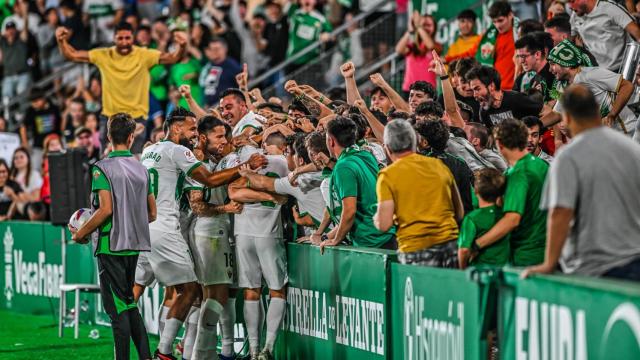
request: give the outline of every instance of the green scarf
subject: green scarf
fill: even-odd
[[[581,66],[590,67],[594,65],[588,55],[568,39],[565,39],[553,48],[549,53],[547,60],[550,63],[554,63],[564,67],[577,67]],[[568,82],[564,80],[559,80],[555,79],[550,92],[550,97],[553,99],[558,100],[567,86],[568,86]]]
[[[495,46],[497,39],[498,35],[498,31],[496,27],[492,24],[483,35],[478,46],[476,54],[476,58],[481,65],[493,66],[495,62]],[[517,40],[517,30],[519,26],[519,19],[514,16],[512,29],[513,33],[514,41]]]

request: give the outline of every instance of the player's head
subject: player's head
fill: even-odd
[[[342,116],[338,116],[332,121],[327,124],[326,144],[332,156],[337,157],[341,154],[342,150],[354,145],[356,141],[356,125],[353,120]]]
[[[188,110],[179,106],[171,112],[165,121],[167,130],[167,138],[192,150],[197,140],[197,123],[195,114]]]
[[[133,28],[131,24],[123,21],[116,25],[114,32],[114,43],[118,54],[123,55],[127,55],[131,53],[134,42],[134,32]]]
[[[271,155],[283,155],[286,148],[286,137],[282,133],[278,132],[273,132],[266,137],[263,141],[262,145],[264,150],[266,154]]]
[[[220,107],[223,120],[233,127],[248,113],[248,109],[243,92],[236,88],[231,88],[224,91],[221,95]]]
[[[199,120],[198,127],[198,132],[199,144],[201,144],[204,150],[209,154],[217,156],[221,155],[224,151],[225,147],[228,143],[226,136],[226,132],[225,123],[216,117],[211,115],[206,115]]]
[[[477,195],[480,199],[489,203],[495,203],[504,193],[506,184],[504,175],[499,170],[491,168],[486,168],[475,172],[474,188]]]
[[[293,159],[296,167],[300,167],[307,164],[312,163],[305,143],[306,135],[298,133],[296,135],[292,145],[293,153]]]
[[[326,133],[319,131],[314,131],[308,135],[305,139],[305,146],[310,159],[317,168],[320,169],[324,168],[328,163],[331,156],[328,149],[326,145]]]
[[[129,114],[123,113],[118,113],[110,117],[108,124],[108,139],[114,148],[118,145],[126,145],[128,149],[132,145],[134,138],[134,132],[136,127],[136,123]]]

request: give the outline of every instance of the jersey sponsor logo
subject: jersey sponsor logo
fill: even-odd
[[[93,174],[94,179],[97,180],[100,176],[100,172],[101,171],[95,170]]]
[[[191,162],[196,162],[197,160],[195,156],[192,151],[188,150],[185,150],[184,154],[186,159]]]

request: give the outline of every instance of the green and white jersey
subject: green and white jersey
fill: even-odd
[[[181,145],[168,141],[161,141],[144,149],[141,159],[142,164],[146,167],[149,172],[157,207],[157,216],[158,220],[150,224],[151,227],[161,227],[169,231],[179,230],[178,220],[180,207],[179,204],[185,184],[186,178],[190,175],[193,170],[203,164],[196,158],[191,150]]]
[[[329,32],[333,29],[330,24],[323,15],[316,11],[307,12],[297,9],[290,15],[289,38],[289,42],[287,52],[287,57],[291,57],[313,43],[319,40],[321,32]],[[320,49],[316,48],[315,50],[311,51],[294,61],[295,64],[306,64],[319,55]]]
[[[281,238],[283,235],[280,214],[281,205],[271,202],[262,202],[245,204],[242,213],[234,216],[234,234],[262,237],[274,237]],[[267,155],[268,165],[257,173],[277,178],[285,177],[289,174],[288,165],[286,159],[283,155]],[[244,146],[240,153],[240,159],[243,163],[254,153],[258,152],[258,150],[248,146]]]
[[[244,115],[242,119],[237,123],[233,129],[232,134],[233,137],[236,137],[242,134],[242,133],[248,126],[257,130],[255,131],[260,131],[266,121],[266,119],[260,115],[257,114],[252,111],[250,111]]]

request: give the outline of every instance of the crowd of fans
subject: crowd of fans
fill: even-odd
[[[211,114],[229,124],[230,152],[249,145],[288,157],[290,185],[303,191],[283,193],[300,196],[282,210],[290,240],[307,241],[324,247],[342,244],[398,250],[402,263],[463,268],[471,264],[533,266],[544,263],[547,267],[533,271],[553,271],[560,256],[557,248],[549,249],[553,226],[564,226],[565,238],[579,238],[605,253],[594,260],[603,264],[586,268],[585,273],[598,276],[624,263],[610,261],[614,254],[596,244],[608,236],[597,239],[581,230],[586,218],[584,203],[597,190],[579,166],[592,166],[566,159],[556,167],[558,150],[578,142],[577,134],[597,125],[588,122],[597,113],[598,122],[640,142],[637,116],[628,106],[635,84],[619,75],[626,41],[640,39],[633,1],[620,5],[613,2],[590,0],[556,1],[527,8],[530,2],[496,1],[487,9],[492,25],[479,34],[477,13],[466,9],[457,16],[458,38],[448,47],[435,41],[437,18],[416,11],[408,16],[406,29],[395,48],[406,60],[404,79],[398,91],[379,73],[369,74],[373,89],[365,100],[357,90],[355,59],[340,66],[345,90],[327,94],[308,85],[289,81],[283,87],[293,101],[280,97],[264,99],[259,89],[248,89],[248,82],[316,41],[331,42],[330,30],[367,2],[335,10],[332,2],[319,5],[315,0],[301,0],[296,3],[272,1],[249,5],[242,0],[219,1],[131,2],[89,0],[35,1],[16,0],[11,8],[4,7],[0,45],[3,67],[2,95],[5,106],[33,82],[67,60],[93,63],[101,75],[78,76],[70,90],[61,86],[53,97],[37,87],[29,91],[28,106],[0,119],[0,135],[19,138],[7,161],[0,160],[0,219],[46,219],[50,193],[46,154],[74,147],[85,149],[91,163],[109,153],[104,130],[108,117],[125,109],[138,123],[132,152],[139,155],[147,144],[162,140],[164,115],[187,108],[199,118]],[[149,68],[149,80],[119,88],[113,66],[120,58]],[[628,158],[625,165],[609,176],[633,182],[639,159]],[[564,257],[565,270],[581,272],[584,254],[573,248]],[[627,198],[624,220],[637,226],[640,208]],[[298,68],[319,54],[313,51],[291,63],[288,72]],[[584,158],[608,149],[583,145]],[[615,236],[637,239],[631,224]],[[556,208],[571,209],[571,214],[553,221]],[[568,186],[572,176],[590,184],[585,187]],[[114,41],[118,57],[107,48],[88,50]],[[636,250],[614,256],[636,261]],[[638,153],[638,145],[629,140],[625,151]],[[638,241],[625,243],[626,248],[640,249]],[[572,196],[558,195],[571,187]],[[619,193],[608,194],[610,203]]]

